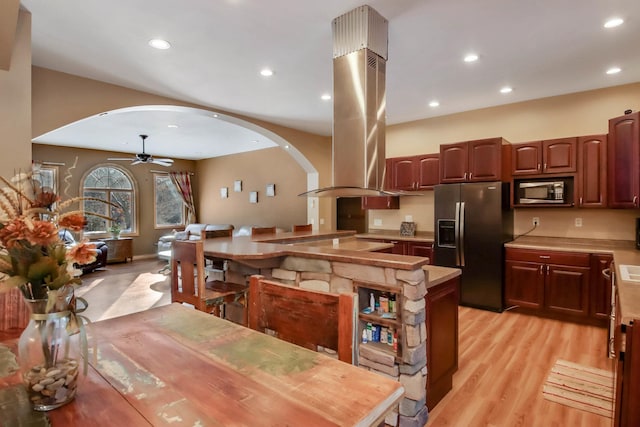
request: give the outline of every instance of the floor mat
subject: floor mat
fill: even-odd
[[[612,418],[613,414],[614,386],[614,380],[613,373],[609,371],[590,367],[558,359],[552,369],[543,387],[543,394],[546,399],[572,407]]]

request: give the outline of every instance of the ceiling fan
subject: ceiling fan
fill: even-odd
[[[108,158],[108,160],[115,161],[132,161],[131,165],[146,163],[150,163],[159,165],[167,167],[173,165],[173,159],[164,158],[158,159],[154,158],[149,154],[145,152],[145,141],[148,135],[138,135],[141,137],[143,146],[142,153],[136,154],[134,158]]]

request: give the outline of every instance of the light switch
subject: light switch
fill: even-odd
[[[413,218],[412,215],[406,215],[405,217],[405,221],[408,222],[413,222]]]
[[[382,226],[382,219],[374,219],[374,226]]]

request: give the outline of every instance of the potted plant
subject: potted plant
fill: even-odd
[[[117,223],[111,223],[113,224],[109,227],[109,231],[114,239],[119,239],[121,231],[121,228],[119,224]]]

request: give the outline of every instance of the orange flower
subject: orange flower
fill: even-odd
[[[95,245],[91,244],[87,241],[83,241],[69,249],[67,253],[67,258],[76,263],[81,265],[90,264],[96,260],[97,252]]]
[[[27,227],[25,233],[25,239],[34,245],[48,246],[50,244],[58,240],[57,228],[52,222],[36,220],[32,223],[32,227]]]
[[[20,241],[25,239],[25,234],[27,227],[24,222],[23,218],[18,217],[13,219],[4,226],[0,231],[0,240],[5,248],[9,249],[15,247]]]
[[[34,207],[39,207],[50,208],[56,202],[61,199],[54,193],[50,191],[44,190],[36,194],[35,200]]]
[[[77,213],[62,215],[59,221],[59,225],[61,228],[65,228],[69,229],[73,231],[81,231],[85,226],[87,221],[85,217],[81,214]]]

